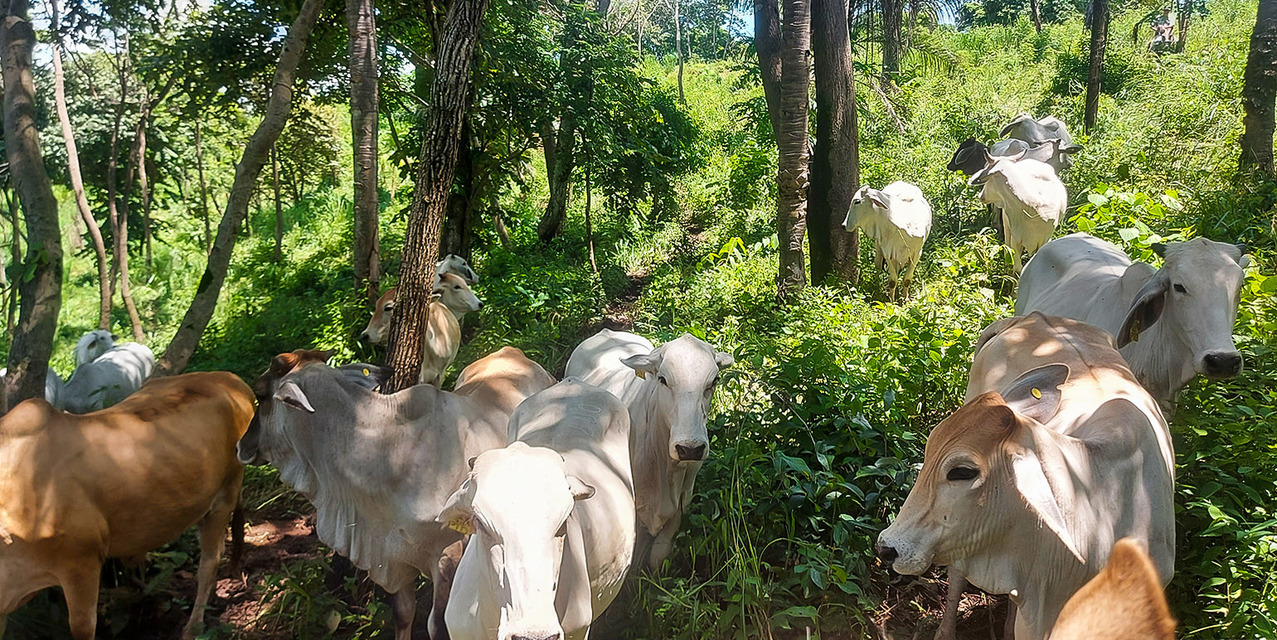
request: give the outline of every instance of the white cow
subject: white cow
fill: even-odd
[[[1061,120],[1053,116],[1046,116],[1037,120],[1027,113],[1021,113],[1010,122],[1002,128],[999,135],[1005,138],[1019,139],[1034,145],[1054,139],[1059,139],[1063,145],[1070,145],[1072,140],[1065,123]]]
[[[1160,271],[1142,262],[1133,263],[1121,249],[1101,239],[1079,233],[1053,240],[1029,261],[1022,274],[1015,309],[1021,315],[1036,311],[1082,320],[1115,334],[1120,351],[1139,380],[1164,406],[1171,406],[1178,391],[1198,374],[1224,379],[1241,373],[1243,361],[1232,340],[1245,266],[1250,263],[1244,246],[1199,239],[1153,247],[1166,260]]]
[[[638,529],[634,563],[656,569],[667,556],[708,449],[707,416],[721,370],[734,364],[732,355],[719,351],[688,333],[657,348],[648,340],[632,333],[604,329],[581,343],[571,354],[564,374],[600,387],[619,397],[628,407],[631,420],[630,456],[634,477]]]
[[[887,269],[889,277],[889,298],[895,300],[899,272],[904,269],[904,288],[906,297],[932,223],[932,208],[919,188],[907,182],[897,181],[879,191],[863,185],[855,194],[843,225],[849,233],[861,228],[875,243],[876,254],[875,265]]]
[[[1148,547],[1163,585],[1169,581],[1174,569],[1174,457],[1169,430],[1156,402],[1136,380],[1105,331],[1074,320],[1035,314],[996,321],[979,338],[965,405],[938,425],[928,437],[922,471],[896,519],[879,537],[879,555],[899,573],[918,575],[934,565],[946,565],[986,591],[1011,594],[1017,608],[1015,640],[1043,640],[1068,599],[1103,567],[1117,539],[1132,536]]]
[[[114,345],[110,350],[91,361],[79,366],[67,381],[61,395],[61,402],[65,411],[80,414],[95,411],[114,405],[141,388],[155,368],[155,357],[151,350],[141,343],[129,342]]]
[[[527,397],[554,384],[551,376],[516,349],[507,347],[466,367],[468,383],[454,392],[441,391],[429,385],[417,385],[388,396],[371,390],[386,372],[369,365],[354,365],[335,369],[325,365],[328,352],[300,351],[278,355],[253,387],[259,402],[256,417],[236,449],[242,463],[268,462],[279,468],[281,481],[305,495],[316,508],[315,530],[320,540],[363,570],[393,596],[397,640],[410,640],[415,608],[415,583],[420,573],[429,572],[438,585],[438,561],[443,550],[461,536],[435,522],[452,491],[467,477],[467,460],[487,450],[506,446],[510,413]]]
[[[118,337],[109,331],[100,329],[88,332],[80,338],[74,350],[74,362],[76,367],[95,360],[115,346],[115,341]]]
[[[454,254],[450,254],[443,259],[439,261],[436,266],[436,278],[440,278],[445,274],[450,273],[459,276],[469,285],[478,284],[479,278],[465,259]]]
[[[585,640],[593,623],[617,595],[630,566],[635,539],[635,508],[629,456],[629,413],[613,394],[570,378],[525,400],[510,418],[510,436],[514,441],[508,447],[479,454],[466,481],[452,496],[438,520],[472,534],[458,565],[446,611],[448,633],[455,640]]]
[[[63,381],[53,368],[50,365],[46,370],[45,400],[56,408],[61,409],[64,385]],[[3,388],[5,378],[7,374],[7,368],[0,368],[0,388]]]
[[[979,196],[982,202],[993,205],[1001,210],[1006,245],[1011,249],[1015,269],[1018,274],[1022,269],[1021,252],[1027,252],[1030,256],[1049,240],[1068,206],[1067,191],[1054,170],[1047,164],[1022,157],[1023,153],[1005,157],[990,156],[986,151],[986,167],[970,178],[969,183],[974,186],[983,186]]]

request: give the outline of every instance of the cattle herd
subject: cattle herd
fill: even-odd
[[[251,388],[230,373],[194,373],[147,381],[155,362],[149,349],[97,330],[84,335],[75,349],[76,370],[66,384],[51,370],[45,400],[28,400],[0,418],[0,634],[8,615],[43,588],[62,587],[75,640],[95,637],[100,569],[105,559],[141,557],[197,524],[200,548],[196,598],[182,637],[198,635],[230,524],[233,562],[244,539],[240,497],[244,464],[269,464],[315,507],[317,536],[392,594],[396,640],[411,639],[418,577],[429,573],[434,591],[429,637],[465,640],[582,640],[635,568],[657,569],[668,555],[711,442],[706,421],[721,373],[734,357],[688,334],[658,346],[636,334],[603,329],[573,350],[562,382],[511,346],[465,366],[451,391],[441,387],[457,351],[462,317],[483,306],[469,288],[479,277],[460,257],[438,263],[420,383],[395,394],[379,393],[390,371],[374,364],[328,365],[331,353],[304,349],[275,356]],[[1175,628],[1161,591],[1174,572],[1174,451],[1166,418],[1180,389],[1198,374],[1219,378],[1239,375],[1243,361],[1232,340],[1247,248],[1202,239],[1157,246],[1163,267],[1132,261],[1118,247],[1083,233],[1049,240],[1068,201],[1057,173],[1077,150],[1059,119],[1019,117],[1002,130],[1012,138],[987,146],[970,139],[957,150],[949,169],[964,171],[998,212],[1020,279],[1014,315],[985,327],[975,346],[965,403],[931,431],[917,480],[894,521],[878,537],[878,555],[894,572],[918,575],[937,565],[948,567],[951,588],[937,638],[954,639],[958,605],[966,582],[1012,598],[1007,634],[1017,640],[1172,639]],[[917,186],[897,182],[856,192],[844,225],[870,236],[894,297],[902,272],[906,296],[931,224],[931,207]],[[380,299],[360,340],[383,344],[393,311],[394,290]]]

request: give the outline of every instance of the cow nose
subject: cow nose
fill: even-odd
[[[557,632],[552,632],[548,633],[529,633],[514,634],[510,636],[511,640],[561,640],[562,634]]]
[[[879,558],[885,563],[889,565],[893,563],[898,557],[898,553],[895,547],[879,545],[877,550]]]
[[[676,444],[675,449],[680,461],[700,461],[704,459],[706,448],[705,444],[690,445]]]
[[[361,342],[369,342],[370,340],[369,334],[365,331],[358,336],[358,340]]]
[[[478,301],[476,311],[481,310],[484,306],[484,304],[482,300]]]
[[[1229,377],[1237,375],[1241,371],[1242,365],[1242,356],[1236,352],[1210,352],[1205,355],[1203,359],[1207,375],[1219,377]]]

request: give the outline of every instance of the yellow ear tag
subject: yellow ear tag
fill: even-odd
[[[370,371],[368,368],[364,368],[362,371],[363,375],[368,376],[370,375]]]
[[[1042,394],[1040,390],[1036,387],[1031,389],[1031,392],[1033,396],[1037,399],[1041,399],[1042,398]]]
[[[1132,323],[1129,333],[1130,342],[1138,342],[1140,331],[1139,322]]]
[[[641,379],[645,379],[646,374],[644,370],[636,369],[635,372],[637,377]]]
[[[463,535],[470,535],[476,530],[470,518],[466,517],[458,517],[448,521],[447,527]]]

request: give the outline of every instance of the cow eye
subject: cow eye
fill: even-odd
[[[662,375],[658,377],[658,381],[661,385],[665,386],[669,386],[666,378]]]
[[[462,288],[458,285],[454,285],[454,290],[459,290]]]
[[[1186,293],[1186,288],[1181,284],[1177,283],[1172,286],[1176,292],[1181,294]]]
[[[388,311],[393,310],[394,306],[394,302],[389,302],[391,303],[386,303],[383,307],[385,311]]]
[[[979,471],[973,467],[959,466],[950,470],[947,475],[947,480],[952,481],[966,481],[975,479],[979,475]]]

